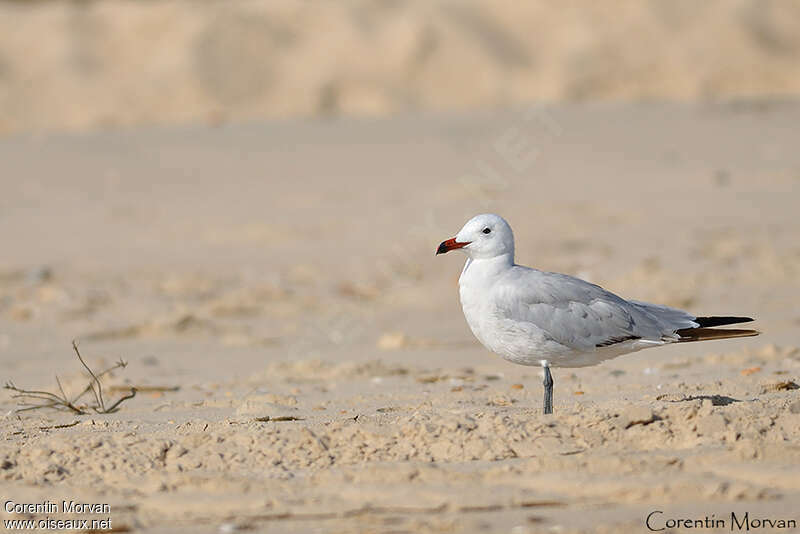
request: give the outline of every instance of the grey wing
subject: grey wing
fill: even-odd
[[[696,326],[691,315],[676,309],[625,300],[597,285],[566,275],[538,271],[518,266],[509,278],[500,282],[496,290],[499,309],[509,319],[532,324],[548,338],[576,351],[587,351],[632,339],[661,341],[671,338],[677,329]]]

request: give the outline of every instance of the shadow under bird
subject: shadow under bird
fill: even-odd
[[[456,249],[466,253],[467,259],[459,279],[459,291],[463,312],[473,334],[487,349],[514,363],[531,366],[540,365],[544,371],[544,414],[552,414],[553,382],[550,367],[581,367],[594,365],[620,355],[667,344],[755,336],[759,331],[746,329],[721,329],[715,327],[753,321],[748,317],[720,316],[698,317],[684,311],[666,306],[624,299],[596,285],[568,275],[537,270],[514,264],[514,237],[511,227],[501,216],[481,213],[468,221],[455,237],[442,242],[437,249],[437,256]]]

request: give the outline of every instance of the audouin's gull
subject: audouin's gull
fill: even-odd
[[[544,414],[552,413],[553,382],[550,367],[580,367],[594,365],[623,354],[671,343],[744,337],[758,335],[756,330],[713,328],[720,326],[753,321],[748,317],[717,316],[697,317],[684,311],[660,305],[626,300],[596,285],[571,276],[528,268],[514,263],[514,237],[509,224],[499,215],[483,214],[474,217],[466,223],[456,236],[441,243],[436,254],[461,249],[468,257],[458,282],[463,312],[474,335],[489,350],[514,363],[525,365],[541,365],[544,370]]]

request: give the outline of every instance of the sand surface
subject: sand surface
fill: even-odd
[[[47,411],[13,413],[16,403],[5,391],[0,400],[0,486],[4,498],[20,502],[69,499],[110,504],[114,527],[142,531],[230,532],[240,528],[274,532],[642,532],[646,514],[660,509],[675,517],[729,516],[731,511],[763,517],[800,519],[800,392],[792,385],[800,382],[800,152],[796,149],[800,105],[779,103],[735,106],[632,105],[547,108],[492,115],[421,116],[375,121],[289,122],[7,138],[1,142],[0,244],[0,361],[3,377],[22,387],[54,390],[56,373],[69,393],[86,384],[69,342],[76,337],[88,364],[100,368],[124,357],[130,364],[105,381],[111,399],[133,384],[142,390],[112,415],[80,415]],[[555,370],[555,416],[542,416],[540,370],[508,364],[479,346],[464,323],[456,291],[462,256],[433,256],[437,245],[482,210],[502,213],[515,227],[519,263],[580,275],[627,297],[684,307],[698,314],[749,314],[758,318],[759,338],[675,346],[624,356],[592,368]]]
[[[530,102],[667,100],[685,101],[792,96],[800,95],[800,2],[779,0],[615,1],[612,6],[589,0],[563,2],[498,0],[358,0],[330,2],[227,0],[220,2],[181,0],[62,1],[0,2],[0,134],[34,131],[83,131],[120,126],[185,123],[210,123],[267,118],[347,116],[385,116],[412,111],[503,109]]]

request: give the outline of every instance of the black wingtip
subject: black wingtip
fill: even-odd
[[[696,317],[695,320],[698,324],[700,328],[705,328],[750,322],[754,321],[754,319],[749,317],[719,316],[709,316],[707,317]]]

